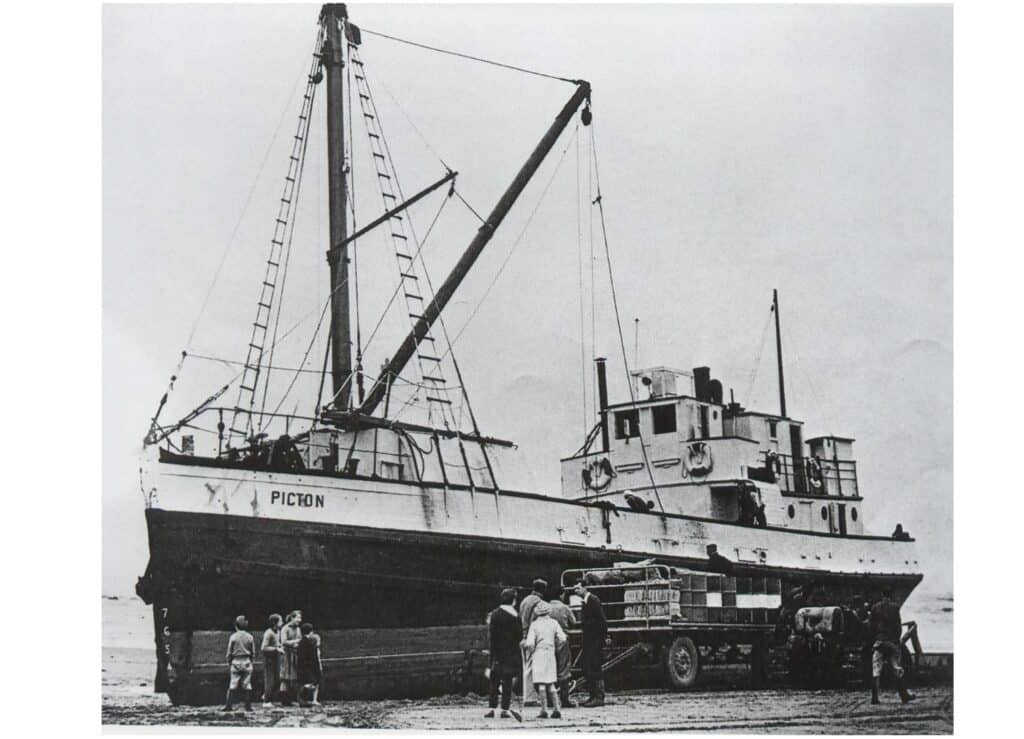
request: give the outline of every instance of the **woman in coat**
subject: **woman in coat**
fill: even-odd
[[[548,718],[547,706],[550,701],[552,708],[551,718],[561,718],[559,697],[556,685],[558,681],[557,656],[558,647],[566,642],[567,638],[561,627],[551,616],[550,606],[545,602],[539,602],[534,612],[535,618],[530,626],[525,642],[526,651],[531,660],[532,668],[532,678],[541,702],[540,718]]]
[[[302,638],[301,628],[302,620],[301,611],[296,610],[289,614],[287,622],[281,631],[281,641],[284,650],[281,661],[281,685],[280,689],[283,705],[290,705],[298,697],[297,648]]]

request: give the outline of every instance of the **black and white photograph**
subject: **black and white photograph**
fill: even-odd
[[[828,734],[949,734],[954,732],[954,7],[943,4],[352,4],[106,4],[102,6],[102,568],[101,721],[104,728],[325,729]],[[991,603],[994,640],[1017,615],[1003,601]]]

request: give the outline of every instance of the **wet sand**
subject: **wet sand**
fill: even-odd
[[[320,708],[265,708],[256,702],[251,712],[224,713],[217,707],[173,707],[165,696],[152,693],[152,653],[148,649],[103,649],[103,723],[110,725],[163,725],[285,727],[487,730],[636,731],[723,731],[731,733],[765,733],[890,734],[953,733],[953,687],[921,687],[915,691],[919,699],[904,707],[892,690],[883,694],[880,706],[871,706],[867,691],[742,690],[675,693],[662,690],[635,690],[612,693],[607,706],[594,709],[575,708],[564,711],[562,720],[539,720],[536,708],[527,708],[522,725],[513,719],[485,719],[486,698],[474,695],[415,700],[331,701]]]

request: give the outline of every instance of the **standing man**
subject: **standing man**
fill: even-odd
[[[905,689],[903,679],[904,673],[900,661],[900,650],[902,626],[899,608],[894,601],[891,589],[886,588],[881,599],[872,606],[870,614],[870,624],[873,641],[872,658],[872,704],[878,704],[880,681],[884,665],[888,663],[897,680],[898,691],[902,702],[907,703],[916,697]]]
[[[534,612],[538,604],[544,601],[544,594],[547,589],[547,582],[542,579],[534,579],[532,592],[521,601],[519,608],[519,614],[522,632],[525,636],[534,619]],[[533,682],[530,656],[526,652],[524,643],[522,652],[523,672],[523,695],[524,705],[536,705],[538,697]]]
[[[582,582],[577,582],[574,588],[574,594],[582,600],[582,653],[580,658],[590,696],[582,707],[596,707],[605,705],[605,693],[602,669],[603,661],[603,650],[607,633],[607,625],[601,603],[597,596],[586,589]]]
[[[280,629],[282,622],[282,617],[276,613],[269,616],[268,627],[264,633],[261,647],[264,663],[264,689],[263,702],[264,706],[270,706],[278,691],[280,680],[280,661],[283,650],[280,639]]]
[[[558,683],[557,683],[561,705],[565,708],[576,707],[570,700],[571,672],[572,657],[568,639],[557,645],[556,655],[557,659]],[[549,602],[551,618],[557,622],[564,633],[568,634],[569,629],[576,626],[576,620],[570,608],[559,598],[559,594],[555,593]]]
[[[240,615],[235,620],[235,630],[229,639],[227,651],[227,659],[229,666],[230,681],[224,711],[231,711],[239,692],[242,692],[245,710],[251,710],[251,678],[255,653],[254,637],[247,631],[248,625],[244,615]]]
[[[489,686],[489,711],[484,717],[493,718],[498,704],[498,692],[500,686],[501,694],[501,718],[508,718],[512,695],[513,681],[520,668],[521,659],[520,646],[523,636],[523,632],[520,619],[514,607],[515,597],[515,589],[507,588],[500,593],[500,605],[488,615],[489,635]]]

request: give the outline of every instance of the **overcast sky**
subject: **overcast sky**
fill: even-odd
[[[867,529],[888,534],[898,520],[919,539],[928,590],[952,588],[952,267],[952,9],[920,6],[349,6],[352,20],[365,28],[593,83],[597,147],[609,242],[631,366],[634,362],[633,318],[640,318],[640,365],[707,366],[743,404],[774,413],[778,406],[771,341],[757,361],[773,287],[780,289],[789,412],[805,422],[805,437],[829,432],[854,437]],[[104,591],[128,593],[148,558],[137,459],[143,433],[182,351],[243,360],[316,26],[318,6],[106,6],[103,14],[103,113]],[[579,274],[583,263],[584,353],[609,356],[613,400],[625,399],[622,359],[608,297],[607,267],[597,240],[595,292],[590,293],[589,130],[571,125],[445,313],[460,363],[483,432],[518,441],[524,462],[506,472],[517,486],[557,492],[560,459],[580,446],[583,425]],[[459,190],[478,211],[489,210],[572,90],[569,85],[416,49],[365,34],[362,53],[405,191],[411,194],[444,174],[440,158],[459,173]],[[326,296],[326,178],[322,120],[313,127],[281,325],[316,313]],[[387,243],[367,240],[360,254],[360,295],[364,332],[372,327],[397,278]],[[477,221],[460,202],[448,203],[425,252],[436,285],[474,234]],[[178,418],[235,374],[233,367],[189,358],[162,419]],[[303,359],[317,315],[280,346],[280,363],[293,367]],[[368,352],[367,368],[376,368],[400,338],[402,325],[386,321]],[[368,178],[355,190],[364,223],[381,209]],[[305,374],[287,404],[309,411],[317,377]],[[443,192],[411,212],[421,235],[441,203]],[[357,170],[366,147],[364,129],[354,127]],[[219,275],[193,335],[192,328],[215,274]],[[319,366],[323,343],[316,341],[308,365]],[[594,299],[596,340],[590,336],[590,300]],[[487,291],[514,246],[508,265]]]

